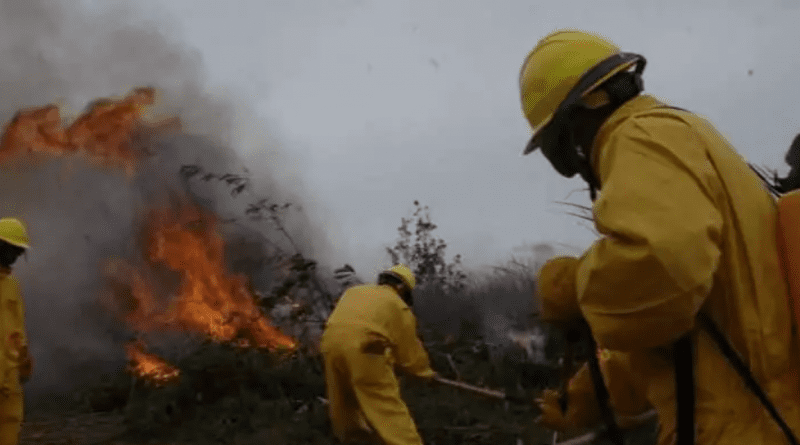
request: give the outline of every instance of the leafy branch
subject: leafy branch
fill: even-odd
[[[393,263],[404,263],[411,267],[421,285],[433,285],[446,292],[461,291],[464,287],[467,276],[463,271],[460,255],[455,255],[452,261],[446,262],[445,255],[447,244],[440,238],[435,237],[432,232],[438,227],[432,222],[428,207],[421,205],[418,201],[414,201],[415,210],[410,218],[401,218],[401,225],[397,228],[399,236],[394,246],[385,248]]]
[[[269,221],[276,230],[281,233],[291,246],[294,255],[300,254],[300,250],[293,238],[289,233],[284,222],[286,211],[293,205],[289,203],[278,204],[273,202],[268,198],[260,198],[248,204],[244,213],[252,220],[259,221],[264,220]],[[206,171],[198,165],[183,165],[180,170],[181,176],[186,180],[199,176],[200,181],[208,182],[213,180],[223,183],[230,188],[231,197],[236,197],[247,191],[252,197],[252,182],[247,171],[243,174],[234,174],[230,173],[218,174]]]
[[[252,221],[268,221],[274,230],[278,231],[291,246],[292,252],[288,255],[271,240],[265,239],[278,253],[284,260],[280,269],[287,274],[286,278],[272,290],[272,299],[290,296],[297,288],[310,287],[322,298],[326,310],[331,310],[333,306],[333,297],[320,282],[317,276],[316,261],[306,258],[289,232],[285,223],[286,213],[293,208],[299,208],[291,203],[277,203],[268,198],[258,197],[252,202],[246,204],[244,214]],[[222,183],[230,188],[230,195],[235,198],[247,192],[251,197],[255,195],[252,189],[252,181],[246,168],[244,174],[236,174],[230,173],[220,174],[206,171],[199,165],[183,165],[180,170],[180,174],[186,181],[196,177],[205,182],[216,181]]]

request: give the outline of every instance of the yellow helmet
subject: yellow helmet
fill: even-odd
[[[4,241],[12,245],[26,249],[29,249],[29,239],[25,225],[19,220],[15,218],[2,218],[0,221],[0,240]]]
[[[537,140],[544,128],[550,123],[561,106],[581,81],[590,81],[579,93],[579,99],[590,100],[589,93],[618,73],[628,69],[642,60],[641,56],[624,53],[613,43],[596,34],[575,30],[559,30],[541,39],[524,61],[519,78],[522,110],[533,130],[532,142]],[[607,59],[612,64],[611,68],[604,70],[596,76],[584,80],[585,75]],[[538,148],[538,144],[530,143],[523,152],[523,156]],[[626,55],[616,60],[608,59],[621,55]]]
[[[401,264],[397,264],[386,270],[382,273],[390,274],[400,279],[409,289],[409,290],[413,290],[416,284],[416,280],[414,274],[410,268],[405,265]]]

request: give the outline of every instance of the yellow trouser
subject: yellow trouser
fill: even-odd
[[[0,395],[0,445],[17,445],[23,416],[23,397],[22,393],[12,393],[7,395]]]
[[[370,428],[386,445],[422,445],[422,441],[407,407],[401,397],[398,383],[389,355],[379,355],[362,352],[361,347],[366,339],[365,333],[361,330],[338,327],[334,330],[329,330],[323,336],[321,347],[325,361],[325,374],[330,417],[334,434],[342,441],[366,440],[370,438]]]

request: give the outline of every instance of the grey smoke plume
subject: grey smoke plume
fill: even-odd
[[[0,215],[17,215],[28,223],[33,249],[14,266],[21,283],[26,306],[27,328],[36,370],[25,391],[30,396],[54,389],[65,389],[122,363],[124,332],[95,304],[103,288],[102,261],[111,256],[136,257],[142,212],[155,203],[161,203],[170,189],[183,190],[187,184],[178,173],[183,164],[196,164],[214,173],[242,173],[243,165],[229,145],[234,106],[205,96],[202,65],[199,55],[161,34],[155,26],[125,23],[124,14],[89,18],[79,10],[51,0],[0,1],[0,120],[7,122],[19,109],[59,102],[83,102],[97,97],[126,94],[133,87],[151,85],[163,92],[163,111],[177,113],[184,123],[184,133],[161,139],[137,176],[129,180],[120,171],[97,169],[78,159],[58,159],[39,164],[0,170]],[[326,253],[324,238],[303,213],[294,213],[289,220],[290,233],[305,255],[318,258]],[[214,203],[223,218],[240,214],[249,196],[242,194],[235,201],[221,185],[189,180],[192,191]],[[259,196],[298,204],[302,197],[282,188],[271,177],[280,166],[259,165],[259,170],[250,172],[254,179],[252,199]],[[250,223],[233,230],[257,240],[266,236],[262,225]],[[278,147],[265,147],[265,151],[277,151]]]

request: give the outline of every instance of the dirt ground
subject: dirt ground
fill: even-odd
[[[124,416],[120,414],[108,413],[73,413],[60,416],[54,414],[43,418],[32,419],[24,422],[20,436],[20,445],[32,445],[37,444],[46,445],[111,444],[124,443],[115,440],[125,434]]]
[[[94,444],[124,445],[285,444],[327,445],[336,443],[330,431],[322,370],[317,356],[300,354],[285,358],[210,343],[178,363],[184,374],[180,381],[159,387],[145,385],[122,370],[93,385],[81,386],[69,393],[32,401],[27,408],[20,443],[49,445]],[[532,402],[543,387],[555,387],[553,372],[541,367],[526,367],[512,360],[497,370],[481,353],[444,349],[431,356],[437,369],[453,371],[443,376],[487,388],[509,391],[526,402],[509,403],[446,386],[425,384],[416,379],[400,377],[402,392],[425,443],[431,445],[490,444],[497,445],[552,445],[553,434],[533,422],[539,412]],[[629,436],[628,445],[653,445],[655,430],[652,426]]]

